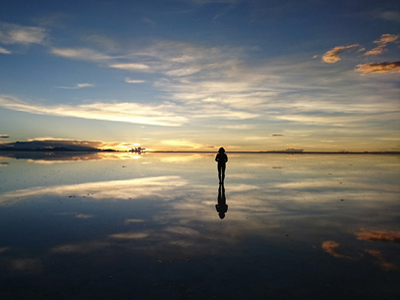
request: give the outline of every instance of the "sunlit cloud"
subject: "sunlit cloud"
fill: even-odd
[[[363,251],[376,258],[377,258],[377,261],[375,262],[381,269],[386,271],[393,270],[397,269],[397,266],[394,264],[387,262],[385,258],[383,256],[381,252],[382,251],[374,250],[370,250],[368,249]]]
[[[26,26],[22,26],[14,24],[6,23],[0,23],[0,42],[4,44],[41,44],[47,35],[46,30],[40,27]]]
[[[346,256],[340,253],[338,249],[338,248],[340,245],[340,244],[334,241],[326,241],[322,243],[322,246],[321,246],[324,251],[338,258],[351,258],[348,256]]]
[[[242,124],[244,125],[229,125],[221,126],[218,128],[222,129],[226,129],[239,130],[247,130],[256,128],[256,126],[254,125]]]
[[[379,45],[375,48],[371,50],[366,52],[364,55],[368,56],[369,55],[379,55],[387,51],[386,47],[388,43],[391,43],[397,40],[400,36],[400,35],[388,34],[384,34],[377,40],[373,42]]]
[[[364,55],[368,56],[369,55],[379,55],[387,51],[386,46],[387,45],[379,45],[378,47],[374,48],[371,50],[367,51]]]
[[[161,144],[173,147],[188,148],[193,148],[197,149],[203,147],[203,145],[201,144],[195,143],[185,140],[163,140],[162,139]]]
[[[374,41],[374,43],[381,44],[385,44],[393,42],[400,38],[400,35],[390,34],[383,34],[378,40]]]
[[[328,63],[335,63],[340,60],[339,54],[349,51],[357,47],[359,47],[359,44],[353,44],[355,45],[345,46],[338,46],[327,52],[323,55],[322,60],[323,62]]]
[[[11,54],[11,51],[8,50],[4,48],[0,47],[0,53],[3,54]]]
[[[125,82],[128,83],[143,83],[146,81],[144,80],[136,80],[130,79],[128,76],[126,79],[125,77]]]
[[[114,68],[126,70],[131,71],[137,71],[148,70],[150,67],[148,65],[140,63],[123,63],[119,64],[113,64],[109,65],[110,68]]]
[[[92,87],[96,86],[94,84],[86,83],[82,83],[80,84],[76,84],[75,86],[71,87],[59,87],[57,88],[66,89],[79,89],[88,87]]]
[[[3,139],[8,138],[9,138],[9,135],[5,134],[0,134],[0,138],[5,138]]]
[[[87,119],[144,124],[150,125],[167,126],[179,126],[187,122],[187,118],[174,114],[174,105],[170,103],[166,103],[155,105],[148,105],[136,103],[110,103],[100,102],[89,104],[83,104],[75,106],[67,105],[34,105],[19,100],[13,97],[5,96],[0,96],[0,106],[7,109],[42,115],[50,115],[66,117],[73,117]]]
[[[389,74],[400,73],[400,61],[396,61],[398,62],[391,62],[373,63],[361,64],[357,65],[356,69],[354,70],[357,72],[361,72],[362,74],[360,75],[376,74]]]
[[[394,242],[398,243],[399,241],[400,243],[400,231],[376,231],[361,229],[361,232],[355,233],[355,237],[356,236],[358,240],[373,241]]]

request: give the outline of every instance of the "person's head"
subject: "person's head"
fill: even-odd
[[[225,149],[222,147],[221,147],[218,152],[221,154],[225,153]]]
[[[225,217],[225,213],[221,212],[219,214],[220,219],[224,219]]]

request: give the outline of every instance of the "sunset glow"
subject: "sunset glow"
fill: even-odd
[[[67,2],[36,1],[27,3],[16,0],[3,3],[0,17],[0,144],[39,139],[44,136],[54,139],[100,142],[100,149],[126,150],[135,143],[154,150],[216,151],[222,144],[228,151],[303,149],[307,151],[400,151],[400,104],[399,100],[400,58],[400,16],[397,1],[386,1],[379,6],[375,1],[335,1],[336,10],[320,1],[255,1],[228,0],[216,1],[188,0],[112,2],[100,1],[85,1],[85,6]]]

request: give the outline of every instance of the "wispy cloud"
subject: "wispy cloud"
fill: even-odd
[[[400,12],[398,11],[384,11],[379,13],[379,17],[387,21],[391,21],[400,22]]]
[[[386,62],[378,63],[374,62],[374,63],[361,64],[357,65],[357,66],[355,70],[357,72],[363,73],[360,75],[375,74],[373,73],[383,74],[387,74],[400,73],[400,61],[396,61],[398,62]]]
[[[272,134],[269,136],[274,137],[281,137],[286,135],[283,134]]]
[[[204,148],[204,145],[198,143],[194,143],[190,141],[184,140],[163,140],[162,139],[161,144],[169,146],[176,148],[178,147],[181,148],[191,148],[193,149]]]
[[[49,53],[59,56],[71,59],[79,60],[96,61],[103,61],[111,59],[112,57],[97,51],[91,49],[85,48],[51,48]]]
[[[4,44],[41,44],[44,40],[47,35],[46,30],[40,27],[26,26],[22,26],[14,24],[6,23],[0,23],[0,42]]]
[[[79,89],[88,87],[92,87],[96,86],[94,84],[86,83],[82,83],[80,84],[76,84],[75,86],[71,87],[59,87],[57,88],[66,89]]]
[[[256,126],[255,125],[243,124],[241,125],[229,125],[221,126],[218,128],[222,129],[226,129],[239,130],[247,130],[256,128]]]
[[[326,252],[338,258],[351,258],[340,253],[338,249],[340,245],[340,244],[334,241],[326,241],[322,243],[322,249]]]
[[[179,126],[187,122],[187,118],[182,116],[177,115],[174,111],[175,106],[167,102],[161,104],[149,105],[125,102],[119,103],[112,103],[98,102],[90,104],[84,104],[75,106],[67,105],[35,105],[27,103],[13,97],[2,96],[0,99],[0,107],[18,111],[28,112],[33,114],[61,116],[66,117],[74,117],[78,118],[99,120],[120,122],[164,126]]]
[[[9,135],[5,134],[0,134],[0,138],[9,138]]]
[[[369,55],[379,55],[387,51],[386,47],[388,43],[391,43],[397,40],[400,36],[400,35],[388,34],[384,34],[377,40],[373,42],[379,45],[378,46],[369,51],[367,51],[364,55],[368,56]]]
[[[138,80],[130,79],[128,76],[126,79],[125,77],[125,82],[128,83],[143,83],[146,81],[144,80]]]
[[[345,46],[338,46],[327,52],[323,55],[322,60],[323,62],[328,63],[335,63],[340,60],[339,54],[349,51],[357,47],[359,47],[359,44],[353,44],[355,45]]]
[[[11,54],[11,51],[8,51],[7,49],[0,47],[0,53],[3,54]]]
[[[109,65],[110,68],[114,68],[126,70],[131,71],[139,71],[148,70],[150,67],[148,65],[140,63],[122,63],[118,64],[113,64]]]

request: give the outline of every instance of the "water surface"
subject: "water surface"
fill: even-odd
[[[138,156],[126,154],[32,154],[3,154],[0,158],[0,299],[235,299],[398,299],[400,275],[400,157],[391,155],[339,155],[229,154],[224,187],[227,210],[222,219],[216,207],[223,191],[219,188],[216,164],[212,154],[150,154]]]

